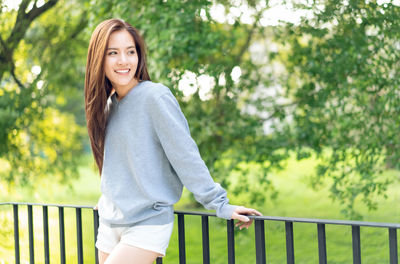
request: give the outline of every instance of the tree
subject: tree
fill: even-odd
[[[313,16],[309,18],[304,17],[299,25],[290,24],[276,29],[276,41],[282,45],[277,57],[285,66],[287,70],[284,85],[287,95],[296,105],[295,110],[288,114],[294,119],[287,127],[286,133],[291,135],[299,146],[298,153],[305,157],[310,150],[316,153],[320,159],[317,176],[314,180],[314,188],[320,186],[325,178],[331,179],[331,197],[340,201],[345,205],[344,212],[353,218],[361,218],[354,206],[356,199],[361,199],[371,210],[377,207],[374,197],[384,195],[389,183],[396,179],[386,179],[379,175],[385,167],[399,169],[400,146],[399,133],[400,110],[399,105],[400,95],[398,91],[399,84],[400,54],[399,44],[400,30],[400,7],[391,3],[379,4],[375,1],[361,1],[351,0],[346,3],[327,0],[322,3],[299,6],[299,8],[312,10]]]
[[[71,13],[69,8],[77,3],[69,1],[69,4],[59,0],[50,0],[38,7],[38,1],[22,0],[17,10],[10,10],[2,3],[0,14],[0,19],[5,22],[1,24],[0,33],[0,81],[1,85],[0,94],[0,158],[6,162],[6,167],[2,167],[1,178],[10,184],[23,185],[30,184],[37,178],[46,174],[51,175],[52,179],[67,182],[69,178],[76,177],[79,158],[82,152],[82,144],[84,132],[83,128],[77,125],[73,113],[62,112],[62,95],[68,97],[67,93],[59,94],[62,89],[68,90],[73,85],[78,86],[77,79],[71,77],[72,73],[75,77],[78,69],[75,57],[71,56],[71,50],[65,50],[79,41],[78,35],[84,29],[87,22],[86,17],[79,18],[85,11],[75,14]],[[62,81],[71,78],[66,82]]]

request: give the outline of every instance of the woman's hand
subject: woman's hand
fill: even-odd
[[[249,218],[245,215],[253,215],[262,216],[262,214],[256,210],[254,209],[248,208],[241,206],[239,206],[234,210],[232,214],[231,219],[235,219],[239,220],[235,225],[237,228],[238,226],[240,230],[243,228],[248,228],[252,223],[253,221],[254,220]]]

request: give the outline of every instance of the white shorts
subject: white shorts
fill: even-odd
[[[163,225],[140,225],[129,227],[109,227],[100,222],[97,237],[96,246],[101,252],[110,253],[119,242],[128,245],[159,253],[164,258],[173,229],[173,222]]]

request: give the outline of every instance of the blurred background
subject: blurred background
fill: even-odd
[[[98,23],[109,18],[122,18],[138,29],[147,43],[149,72],[152,80],[167,85],[177,98],[190,126],[191,133],[214,179],[227,189],[231,203],[256,208],[265,215],[392,222],[399,222],[400,130],[400,0],[344,1],[325,0],[317,1],[199,0],[183,1],[157,0],[135,1],[103,0],[36,0],[2,0],[0,7],[0,202],[12,201],[95,205],[100,194],[98,173],[91,152],[84,111],[84,80],[87,50],[91,34]],[[389,253],[385,229],[363,231],[363,263],[387,263]],[[327,230],[328,263],[351,263],[351,230],[343,228]],[[307,241],[316,240],[316,229],[300,223],[295,231],[296,263],[317,263],[317,244],[308,245]],[[13,263],[13,225],[11,208],[0,208],[0,262]],[[286,259],[283,223],[267,225],[267,263],[283,263]],[[201,235],[197,227],[199,220],[187,221],[189,263],[201,263]],[[220,234],[215,230],[211,255],[214,263],[226,263],[226,235],[223,229]],[[186,189],[175,209],[204,210]],[[237,246],[254,248],[254,230],[239,231]],[[254,250],[237,251],[237,263],[254,263]],[[168,249],[165,263],[177,263],[177,239]],[[92,264],[93,236],[88,234],[85,243],[86,261]],[[37,225],[38,262],[41,254],[41,223]],[[216,230],[225,228],[222,221],[215,219],[212,224]],[[27,243],[27,231],[21,230],[21,244]],[[68,255],[74,264],[76,253],[72,245]],[[91,215],[87,215],[88,232],[92,232]],[[21,250],[21,259],[28,259],[28,253]],[[51,239],[58,243],[57,232]],[[56,248],[51,257],[58,259]],[[73,234],[68,243],[75,244]],[[40,210],[34,213],[41,217]],[[20,221],[27,221],[22,215]]]

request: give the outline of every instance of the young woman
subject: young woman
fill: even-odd
[[[85,80],[85,107],[88,131],[95,160],[101,176],[101,196],[98,202],[100,222],[96,244],[99,251],[99,263],[131,263],[150,264],[159,256],[164,256],[172,233],[174,217],[173,206],[180,198],[184,184],[197,200],[208,209],[216,210],[217,216],[226,219],[238,219],[236,226],[248,228],[252,222],[246,215],[262,215],[258,211],[241,206],[230,205],[226,192],[219,184],[213,181],[205,164],[200,155],[196,144],[190,134],[189,127],[176,99],[168,87],[151,81],[147,70],[145,44],[138,31],[125,21],[118,19],[108,19],[99,24],[94,31],[89,44]]]

